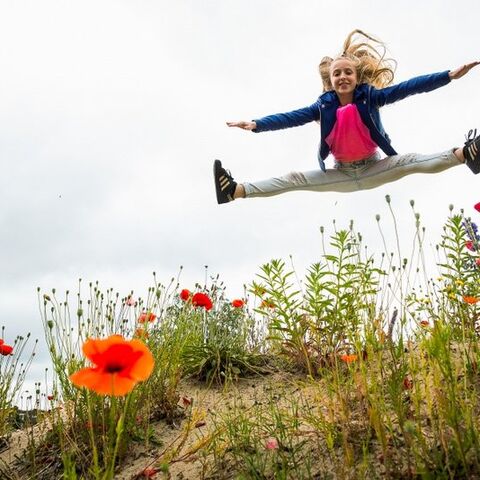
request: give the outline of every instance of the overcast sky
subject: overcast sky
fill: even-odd
[[[451,203],[470,212],[480,198],[479,179],[464,166],[431,176],[415,175],[371,191],[348,194],[296,192],[272,198],[245,200],[217,206],[212,177],[212,160],[219,157],[238,180],[257,180],[291,171],[317,169],[318,125],[314,123],[299,128],[259,135],[225,127],[226,120],[247,120],[312,104],[322,91],[316,66],[324,55],[337,55],[348,32],[358,27],[383,39],[398,64],[395,81],[453,68],[480,57],[478,26],[480,7],[478,0],[407,0],[388,7],[383,1],[347,0],[342,2],[303,0],[156,0],[128,1],[0,0],[0,309],[1,323],[7,327],[7,340],[30,331],[43,342],[43,333],[37,306],[36,287],[76,290],[77,279],[98,280],[103,288],[143,295],[151,282],[152,270],[164,284],[183,267],[181,287],[192,288],[195,281],[204,282],[204,267],[225,281],[231,298],[242,295],[242,284],[252,282],[262,263],[292,254],[300,274],[321,255],[319,229],[322,224],[331,234],[333,218],[342,229],[353,219],[373,251],[380,242],[374,214],[381,213],[386,231],[391,231],[384,196],[390,193],[405,245],[411,245],[413,222],[409,200],[414,198],[432,245],[437,242]],[[431,153],[462,144],[465,132],[480,125],[480,67],[465,77],[431,93],[410,98],[382,110],[384,124],[397,151]]]

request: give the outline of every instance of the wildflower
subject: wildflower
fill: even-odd
[[[198,292],[193,295],[192,300],[192,304],[196,307],[204,307],[207,311],[211,309],[212,309],[213,305],[211,300],[208,296],[207,294]]]
[[[475,264],[478,266],[476,267],[480,267],[480,258],[478,258],[475,260]]]
[[[469,240],[465,241],[465,247],[471,251],[477,251],[480,240],[480,236],[478,234],[478,226],[473,222],[469,219],[465,219],[462,223]]]
[[[350,363],[354,362],[358,359],[358,355],[354,354],[344,354],[340,356],[340,359],[346,363]]]
[[[245,302],[241,299],[234,299],[232,302],[232,306],[236,308],[242,308],[245,304]]]
[[[421,320],[420,322],[420,326],[424,328],[426,328],[430,326],[429,322],[426,320]]]
[[[266,291],[265,287],[261,285],[255,284],[253,290],[254,295],[261,297],[266,293]]]
[[[275,308],[275,304],[270,301],[266,300],[262,300],[261,305],[260,303],[260,308],[268,308],[272,309]]]
[[[191,294],[191,292],[187,289],[182,289],[179,295],[181,299],[181,300],[186,301],[190,298]]]
[[[139,316],[138,321],[140,323],[144,323],[147,321],[152,322],[156,319],[156,315],[151,312],[144,312]]]
[[[142,471],[141,476],[144,478],[153,478],[158,472],[159,471],[155,468],[151,467],[147,467]]]
[[[13,347],[4,343],[4,340],[1,340],[0,347],[0,354],[6,356],[12,354],[13,350]]]
[[[136,337],[145,338],[149,338],[149,335],[147,331],[143,328],[137,328],[134,333],[135,338]]]
[[[70,376],[70,380],[78,387],[85,387],[99,394],[106,395],[123,396],[130,392],[138,382],[146,380],[150,375],[154,366],[154,360],[150,351],[144,343],[136,339],[127,341],[120,335],[112,335],[105,339],[88,339],[83,345],[83,353],[95,366],[81,369]]]
[[[55,397],[53,396],[55,395],[47,395],[47,399],[50,401],[53,401]]]
[[[465,242],[465,246],[468,250],[472,251],[476,251],[476,249],[473,242],[474,241],[468,240]]]
[[[406,390],[412,389],[413,387],[413,382],[409,377],[405,377],[403,380],[403,388]]]
[[[471,304],[476,304],[479,300],[480,302],[480,298],[479,298],[472,296],[463,296],[463,299],[466,303]]]
[[[134,299],[132,298],[134,297],[129,296],[125,302],[126,305],[129,306],[135,306],[136,303]]]
[[[475,211],[476,209],[479,213],[480,212],[480,202],[474,205]]]
[[[265,449],[270,450],[275,450],[279,448],[278,441],[274,438],[268,438],[265,443]]]

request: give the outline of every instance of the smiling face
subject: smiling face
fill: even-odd
[[[355,66],[353,62],[346,58],[340,58],[332,61],[330,68],[330,80],[333,88],[341,100],[346,100],[350,99],[350,103],[353,98],[353,92],[357,84],[357,74]]]

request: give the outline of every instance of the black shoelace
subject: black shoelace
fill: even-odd
[[[474,141],[477,136],[477,129],[471,129],[468,133],[468,135],[465,135],[466,142],[464,143],[469,143]]]

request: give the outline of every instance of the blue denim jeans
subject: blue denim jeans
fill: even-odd
[[[422,155],[414,153],[390,156],[381,159],[378,151],[372,156],[355,164],[337,163],[334,169],[327,169],[326,173],[319,169],[305,172],[292,172],[283,176],[255,182],[243,182],[246,198],[255,197],[266,197],[297,190],[324,192],[328,191],[335,192],[350,192],[371,189],[384,184],[395,181],[407,175],[418,173],[437,173],[457,165],[462,164],[454,154],[454,148],[447,151],[430,155]]]

